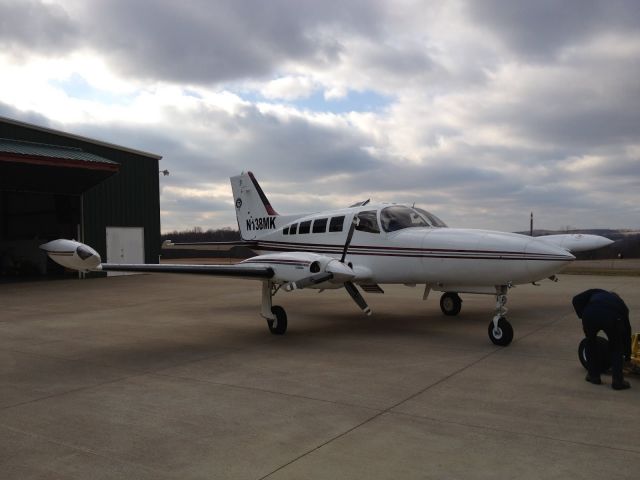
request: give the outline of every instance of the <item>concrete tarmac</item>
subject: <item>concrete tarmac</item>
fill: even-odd
[[[507,348],[495,347],[486,336],[494,305],[493,297],[465,295],[461,315],[453,318],[441,314],[436,293],[423,303],[421,287],[385,286],[385,295],[364,294],[375,314],[365,318],[344,291],[278,293],[273,302],[286,308],[290,327],[285,337],[272,336],[259,315],[260,282],[183,275],[153,274],[89,280],[70,280],[2,285],[0,291],[0,479],[274,479],[609,478],[637,480],[640,463],[640,378],[629,377],[632,390],[612,391],[608,375],[600,387],[586,383],[576,348],[583,335],[570,303],[573,294],[594,287],[616,290],[630,306],[633,331],[640,331],[640,277],[560,275],[560,282],[513,288],[509,295],[509,318],[515,329],[514,342]]]

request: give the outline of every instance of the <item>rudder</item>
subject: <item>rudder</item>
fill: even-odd
[[[244,172],[239,175],[230,178],[234,199],[236,211],[236,215],[241,236],[243,240],[252,240],[264,233],[276,230],[276,218],[280,215],[274,210],[252,172]]]

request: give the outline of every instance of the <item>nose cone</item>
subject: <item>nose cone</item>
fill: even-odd
[[[534,281],[546,278],[558,272],[565,266],[572,262],[575,258],[570,252],[563,248],[554,244],[545,242],[532,238],[528,243],[526,247],[528,269]]]

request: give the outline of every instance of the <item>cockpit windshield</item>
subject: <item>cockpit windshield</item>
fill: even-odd
[[[447,227],[444,223],[434,215],[422,209],[416,208],[411,208],[399,205],[393,205],[385,208],[381,210],[380,217],[382,228],[387,232],[391,232],[407,228],[418,227]]]
[[[447,226],[440,218],[433,214],[421,208],[415,207],[413,207],[414,209],[415,210],[422,214],[431,224],[434,227],[446,228]]]

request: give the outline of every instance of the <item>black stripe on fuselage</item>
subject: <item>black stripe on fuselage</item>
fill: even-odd
[[[555,261],[566,261],[571,260],[564,256],[551,254],[481,250],[437,249],[426,249],[406,247],[367,246],[351,245],[348,251],[349,255],[361,255],[415,258],[441,258],[499,260],[532,260]],[[258,241],[258,249],[270,251],[283,252],[301,251],[315,253],[340,255],[343,249],[342,245],[311,244],[262,241]]]

